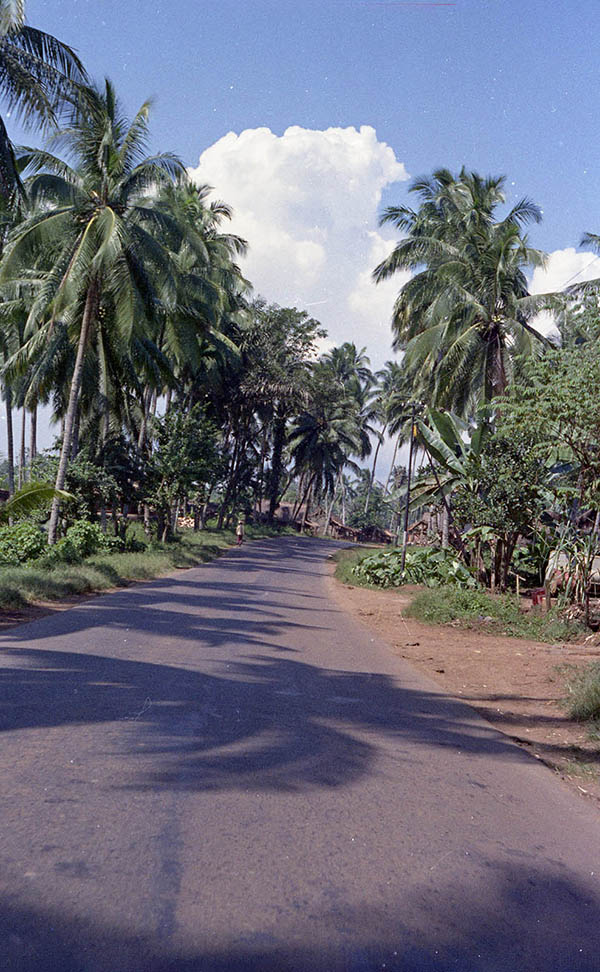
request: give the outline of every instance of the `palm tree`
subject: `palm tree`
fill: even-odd
[[[21,118],[25,124],[35,123],[47,126],[55,122],[57,109],[63,99],[73,100],[78,85],[86,82],[85,71],[79,59],[72,49],[49,34],[26,25],[24,0],[0,0],[0,95],[11,115]],[[13,146],[9,138],[4,121],[0,116],[0,195],[6,200],[12,199],[19,184],[19,173]]]
[[[5,403],[6,417],[7,445],[7,456],[8,468],[7,473],[8,487],[8,491],[11,496],[14,492],[14,445],[12,388],[9,382],[3,377],[2,386],[2,397]],[[0,333],[0,353],[4,362],[7,358],[7,353],[4,333]]]
[[[181,174],[182,164],[171,154],[143,157],[148,135],[149,102],[142,106],[130,124],[121,113],[113,87],[107,79],[104,90],[86,88],[84,98],[73,113],[70,125],[54,136],[51,143],[61,145],[74,165],[61,161],[48,152],[31,150],[26,161],[33,174],[26,184],[31,198],[47,205],[17,228],[5,258],[0,279],[10,279],[11,274],[34,261],[42,250],[52,250],[53,267],[31,307],[27,327],[38,343],[40,331],[50,339],[57,319],[65,322],[76,350],[56,482],[57,490],[64,486],[87,351],[103,307],[109,303],[118,332],[126,338],[144,321],[154,321],[159,295],[174,293],[173,266],[164,247],[157,241],[151,230],[160,224],[169,233],[173,223],[143,198],[151,188],[163,185]],[[53,504],[49,530],[49,543],[55,543],[59,511],[58,499]]]
[[[401,364],[393,361],[387,361],[382,369],[376,373],[377,384],[373,398],[376,417],[382,428],[377,433],[377,443],[374,454],[373,462],[366,495],[364,510],[365,514],[368,512],[371,494],[375,481],[376,467],[380,449],[385,439],[386,432],[390,429],[394,435],[398,430],[400,414],[405,419],[405,406],[410,397],[410,392],[406,386],[406,373]],[[395,461],[400,437],[396,439],[390,475]]]
[[[299,492],[298,509],[305,503],[304,522],[306,521],[311,500],[316,497],[323,498],[334,496],[346,466],[353,465],[352,456],[363,460],[371,451],[370,435],[374,431],[369,423],[372,417],[372,408],[367,391],[356,376],[347,377],[343,383],[336,368],[331,365],[343,359],[343,355],[335,355],[335,349],[313,365],[311,380],[307,383],[308,403],[295,420],[289,436],[294,472],[301,475],[302,486]]]
[[[366,348],[357,349],[355,344],[351,342],[346,342],[323,355],[321,359],[338,381],[343,385],[352,379],[358,380],[363,385],[369,387],[374,381],[374,376],[370,367],[370,360],[366,354]]]
[[[289,438],[295,473],[302,473],[304,487],[297,504],[298,510],[305,503],[303,522],[307,519],[311,498],[333,496],[339,478],[353,455],[360,454],[361,446],[360,432],[354,417],[348,414],[347,406],[341,400],[334,404],[323,400],[300,413],[292,428]]]
[[[173,364],[181,395],[186,387],[190,405],[202,398],[202,386],[208,369],[216,358],[239,353],[229,334],[231,319],[240,309],[242,296],[249,291],[250,287],[235,260],[247,252],[247,242],[241,238],[221,231],[221,222],[232,217],[232,210],[221,201],[208,202],[209,186],[197,186],[184,176],[164,187],[157,202],[158,211],[174,222],[179,231],[177,235],[166,241],[177,275],[177,289],[176,300],[163,315],[159,345]]]
[[[381,223],[391,223],[406,235],[373,273],[379,283],[401,270],[417,271],[397,297],[392,324],[395,348],[406,350],[405,366],[412,375],[416,394],[439,406],[453,407],[460,412],[470,411],[476,403],[504,394],[510,379],[515,355],[542,350],[545,340],[528,322],[547,297],[529,296],[525,269],[544,265],[545,255],[530,246],[522,228],[530,222],[540,222],[541,210],[526,198],[519,201],[502,220],[496,218],[497,207],[504,202],[504,177],[484,179],[463,169],[456,177],[446,170],[436,170],[432,178],[417,180],[410,189],[418,194],[422,203],[417,211],[404,207],[390,207],[384,212]]]

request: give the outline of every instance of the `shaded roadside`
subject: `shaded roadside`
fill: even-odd
[[[196,532],[185,530],[178,542],[149,546],[146,550],[133,553],[109,553],[94,555],[74,565],[59,565],[53,569],[27,566],[0,569],[0,631],[21,624],[74,607],[85,600],[110,591],[114,591],[157,578],[166,577],[175,572],[212,561],[231,549],[235,544],[235,534],[229,530]],[[279,535],[280,531],[266,527],[248,527],[246,541],[258,540]]]

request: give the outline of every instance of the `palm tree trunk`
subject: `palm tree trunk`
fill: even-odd
[[[74,419],[73,418],[72,441],[70,453],[70,458],[74,460],[77,456],[79,451],[79,443],[80,421],[81,413],[80,409],[81,387],[76,400]]]
[[[372,470],[367,491],[367,494],[365,502],[364,513],[367,514],[369,506],[371,494],[375,479],[375,474],[378,456],[387,427],[386,424],[381,432],[381,436],[378,440],[374,456]]]
[[[25,466],[26,452],[25,448],[26,438],[26,409],[24,405],[22,409],[21,424],[20,449],[18,473],[18,484],[19,490],[24,485],[25,479]]]
[[[386,482],[385,489],[386,495],[389,491],[390,482],[392,478],[396,460],[401,438],[401,434],[399,434],[395,440],[395,444],[394,451],[390,468]]]
[[[300,512],[303,504],[308,501],[308,498],[312,488],[316,474],[313,474],[309,481],[307,486],[296,505],[293,512],[293,522]],[[304,483],[302,483],[302,488],[304,488]],[[303,517],[303,523],[305,518]],[[300,490],[300,484],[299,487]]]
[[[37,455],[37,404],[32,406],[30,413],[30,445],[29,454],[30,466]],[[29,478],[32,478],[31,474]]]
[[[103,468],[105,465],[105,451],[110,429],[110,414],[108,376],[104,346],[101,330],[99,328],[97,338],[97,346],[100,376],[100,384],[101,432],[101,456]],[[105,497],[102,493],[100,504],[100,521],[102,532],[107,533],[107,510]],[[112,497],[112,512],[115,536],[117,532],[116,506],[115,496]]]
[[[6,422],[7,428],[7,461],[8,465],[7,474],[9,495],[13,496],[15,490],[14,467],[14,439],[12,409],[12,389],[7,385],[5,385]]]
[[[260,458],[258,485],[258,489],[255,495],[255,503],[260,521],[262,518],[262,508],[265,484],[265,470],[266,456],[268,445],[268,433],[266,425],[263,431]]]
[[[229,512],[228,519],[234,509],[238,490],[238,475],[242,458],[242,452],[246,445],[246,441],[241,431],[235,439],[224,496],[221,505],[218,518],[217,528],[222,529],[228,510],[229,504],[232,503],[232,508]]]
[[[148,385],[144,391],[142,401],[142,416],[138,438],[138,453],[142,452],[146,444],[148,421],[150,414],[152,395],[152,390]]]
[[[446,550],[449,546],[449,536],[450,514],[447,504],[444,504],[442,515],[442,524],[441,537],[442,547]]]
[[[315,476],[313,476],[309,484],[308,489],[306,494],[305,507],[303,515],[301,528],[301,532],[304,533],[308,519],[308,515],[312,496],[312,490]]]
[[[323,529],[322,536],[325,537],[329,528],[334,504],[336,499],[342,478],[342,472],[340,469],[331,499],[326,516],[325,524]]]
[[[137,446],[138,457],[141,458],[146,445],[148,416],[148,411],[150,406],[151,396],[150,387],[145,387],[142,398],[142,416],[140,424]],[[143,503],[143,529],[147,537],[151,537],[151,518],[150,507],[148,503]]]
[[[89,285],[87,293],[78,345],[77,354],[71,384],[68,406],[65,421],[63,439],[55,486],[59,491],[64,487],[77,408],[83,373],[84,359],[88,336],[96,307],[98,292],[98,283],[94,279]],[[48,545],[54,545],[56,541],[58,522],[60,510],[60,500],[55,498],[52,505],[48,534]]]
[[[486,357],[485,387],[487,400],[504,396],[508,385],[504,361],[504,354],[505,350],[503,337],[498,326],[496,326],[492,335],[490,335]]]
[[[304,488],[305,475],[303,471],[299,477],[298,481],[296,497],[292,511],[292,521],[295,521],[301,507]]]

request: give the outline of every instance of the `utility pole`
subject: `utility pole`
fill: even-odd
[[[404,573],[408,538],[408,526],[411,480],[411,475],[413,455],[415,432],[415,416],[418,403],[410,402],[411,414],[411,420],[410,441],[409,454],[406,495],[404,515],[403,541],[401,563],[401,573]]]

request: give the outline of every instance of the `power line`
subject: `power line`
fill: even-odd
[[[565,283],[561,289],[565,289],[569,284],[573,280],[582,273],[586,271],[593,263],[599,259],[599,256],[595,255],[592,259],[587,265],[578,271]]]

